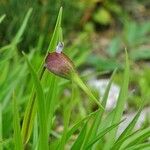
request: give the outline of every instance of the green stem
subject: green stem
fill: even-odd
[[[100,101],[96,99],[94,95],[93,95],[91,91],[85,84],[81,79],[77,73],[73,73],[72,75],[72,79],[84,92],[88,95],[90,99],[94,101],[98,106],[104,110],[104,109],[100,102],[98,102]]]

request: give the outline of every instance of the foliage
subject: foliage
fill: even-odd
[[[46,70],[43,70],[45,57],[41,55],[40,51],[42,47],[41,39],[37,42],[40,42],[33,48],[29,46],[30,53],[24,57],[18,52],[22,50],[18,48],[18,44],[22,44],[24,38],[25,28],[30,25],[29,20],[31,16],[32,9],[29,9],[17,33],[10,43],[0,48],[0,53],[1,57],[0,62],[0,69],[2,72],[0,75],[0,104],[0,122],[2,126],[0,129],[0,149],[22,149],[22,141],[24,148],[32,149],[64,149],[68,147],[70,149],[92,149],[101,148],[101,144],[103,144],[103,149],[114,149],[114,147],[118,149],[128,149],[142,147],[149,147],[148,139],[150,136],[150,128],[145,126],[137,131],[134,130],[135,125],[140,114],[141,110],[135,116],[120,136],[116,138],[118,127],[123,122],[122,117],[125,104],[128,98],[129,70],[129,60],[127,50],[125,54],[125,62],[121,88],[116,107],[110,112],[106,113],[106,111],[98,107],[97,110],[93,111],[94,104],[88,104],[87,98],[91,98],[88,96],[82,96],[82,92],[75,84],[58,77],[50,73]],[[68,47],[68,54],[73,60],[78,67],[80,67],[90,53],[83,51],[73,51],[80,47],[80,50],[85,49],[88,45],[78,45],[81,39],[84,39],[85,35],[80,33],[79,39],[77,39],[72,47]],[[59,12],[54,32],[46,52],[54,50],[59,40],[62,40],[62,27],[61,29],[62,7]],[[115,70],[107,87],[103,98],[102,99],[102,104],[105,109],[107,101],[111,85],[116,75],[116,70]],[[13,92],[15,93],[13,97],[13,106],[11,103]],[[58,128],[60,128],[63,127],[63,131],[59,132]],[[22,133],[20,130],[20,123],[21,125]],[[64,91],[68,91],[69,95]]]

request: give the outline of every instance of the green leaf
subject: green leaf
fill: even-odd
[[[38,119],[36,114],[34,125],[33,134],[33,144],[32,148],[35,150],[36,150],[38,146],[37,143],[39,136],[38,123]]]
[[[62,12],[62,6],[59,11],[58,17],[56,23],[54,31],[52,36],[51,41],[49,45],[48,50],[50,50],[50,51],[55,49],[58,41],[60,38],[62,41],[62,31],[61,26]],[[60,33],[61,36],[59,36]]]
[[[107,128],[102,131],[95,136],[97,137],[94,138],[87,144],[85,149],[88,149],[95,143],[103,137],[104,137],[104,135],[116,127],[122,122],[124,121],[121,121],[121,122],[114,124]]]
[[[132,50],[130,53],[131,60],[132,59],[135,61],[141,60],[145,60],[150,59],[150,49],[149,48],[145,49],[139,48],[140,49]]]
[[[66,140],[67,141],[71,136],[80,126],[84,124],[85,121],[96,115],[99,111],[100,110],[93,112],[88,115],[72,126],[67,133]]]
[[[71,150],[76,150],[79,149],[77,150],[81,149],[85,136],[86,136],[87,126],[88,120],[83,127],[80,133],[74,143],[71,148]]]
[[[3,126],[2,117],[2,106],[0,102],[0,141],[3,141],[3,133],[2,124]],[[0,150],[3,150],[3,146],[0,142]]]
[[[117,140],[118,141],[122,139],[131,133],[133,129],[134,128],[137,121],[141,113],[142,109],[140,109],[132,120],[123,132],[119,137]]]
[[[49,131],[51,130],[52,124],[53,115],[55,111],[56,105],[57,104],[56,99],[58,88],[58,80],[56,76],[52,74],[50,74],[50,81],[48,81],[49,86],[49,90],[47,95],[46,97],[47,115],[49,119],[48,120]],[[58,42],[63,40],[62,30],[61,26],[62,14],[62,9],[63,11],[62,6],[59,11],[55,27],[51,40],[49,46],[47,50],[47,52],[50,51],[54,50],[56,47]],[[42,64],[42,68],[44,63],[45,63],[45,59],[44,59]],[[49,74],[49,72],[45,72],[48,74]],[[46,54],[45,58],[47,56]]]
[[[75,97],[74,86],[72,82],[72,94],[71,99],[66,107],[66,104],[64,107],[63,117],[64,119],[64,129],[63,134],[61,138],[60,142],[58,146],[58,149],[61,150],[62,148],[62,150],[66,147],[65,146],[67,135],[69,124],[71,113],[73,105],[73,102]]]
[[[16,45],[19,41],[20,42],[21,37],[23,34],[25,30],[27,24],[30,16],[32,12],[32,8],[30,8],[27,13],[21,26],[17,33],[12,42],[12,45]]]
[[[35,100],[36,94],[35,96],[34,88],[31,93],[31,96],[27,105],[26,108],[24,116],[23,124],[22,129],[23,142],[26,143],[27,143],[31,135],[33,127],[34,121],[35,116],[37,107],[36,104]],[[62,8],[60,8],[60,9],[57,20],[54,32],[53,33],[52,38],[50,42],[49,47],[47,51],[50,50],[52,50],[56,46],[58,38],[58,33],[61,22],[62,10]],[[45,70],[43,70],[43,67],[45,62],[45,58],[44,58],[41,64],[41,66],[39,70],[38,77],[41,79],[43,76]],[[56,80],[52,80],[53,83]],[[51,89],[48,91],[51,92]],[[46,57],[47,53],[45,56]]]
[[[99,126],[98,130],[99,132],[103,130],[104,129],[105,129],[109,126],[111,125],[112,121],[115,111],[114,108],[113,110],[109,112],[106,116],[107,117],[102,118],[104,119],[102,120],[100,125]]]
[[[139,144],[129,147],[130,148],[126,148],[126,150],[149,150],[150,148],[150,143],[141,143],[143,144]]]
[[[120,148],[120,150],[122,150],[126,148],[134,145],[140,143],[150,137],[150,127],[147,128],[142,130],[137,131],[139,132],[134,132],[136,133],[132,135],[127,138],[126,139],[123,143]]]
[[[39,80],[37,75],[29,61],[26,55],[24,54],[26,61],[28,65],[29,70],[32,76],[34,85],[36,90],[37,98],[38,115],[39,119],[39,127],[40,131],[39,140],[39,146],[38,144],[39,149],[49,150],[48,149],[48,135],[47,124],[46,111],[45,100],[43,90],[41,85],[40,80]]]
[[[116,150],[119,149],[119,148],[121,145],[123,141],[122,140],[129,135],[130,135],[139,117],[142,109],[141,108],[129,124],[119,137],[113,146],[112,149],[115,148]]]
[[[112,124],[114,124],[120,121],[122,116],[126,100],[128,96],[128,92],[129,76],[129,63],[127,51],[126,52],[126,62],[124,74],[123,80],[121,88],[117,102],[116,109],[115,107],[115,112],[112,120]],[[110,133],[110,135],[105,147],[105,150],[111,149],[110,148],[113,144],[114,143],[117,131],[117,127],[113,129]]]
[[[17,103],[14,93],[13,96],[13,118],[14,116],[13,121],[14,136],[14,140],[15,150],[23,150],[23,146],[21,134],[20,126],[19,115]]]
[[[30,96],[28,104],[27,104],[24,116],[22,128],[21,134],[22,132],[23,142],[25,144],[27,144],[28,140],[29,141],[32,131],[34,120],[35,115],[36,113],[37,105],[35,101],[35,96],[34,91],[32,88],[31,96]]]
[[[125,31],[124,29],[125,34],[125,38],[128,43],[129,46],[133,46],[136,42],[138,38],[137,38],[139,35],[139,28],[136,22],[132,21],[128,22],[126,22],[125,27]]]
[[[123,68],[122,65],[123,64],[118,63],[116,59],[112,58],[114,59],[110,59],[109,57],[109,59],[99,56],[94,55],[90,55],[87,60],[88,60],[87,63],[91,65],[95,68],[95,66],[97,70],[100,71],[112,71],[117,68]]]
[[[77,73],[73,73],[72,78],[71,78],[73,82],[75,82],[87,95],[88,97],[89,95],[90,100],[91,100],[96,103],[99,107],[100,108],[104,110],[103,106],[101,105],[100,100],[99,100],[96,98],[95,97],[92,93],[90,89],[86,86]]]
[[[54,76],[56,75],[52,75],[48,78],[50,78],[50,82],[49,80],[47,81],[49,84],[49,89],[48,93],[46,97],[46,108],[47,114],[46,112],[48,119],[48,124],[49,128],[48,130],[50,131],[52,126],[53,114],[54,114],[57,102],[57,97],[56,99],[58,90],[58,84],[57,79],[58,81],[57,77]]]
[[[0,17],[0,23],[3,21],[6,16],[5,14],[1,16]]]
[[[104,112],[105,111],[100,109],[100,111],[95,115],[95,119],[93,120],[93,124],[91,125],[91,129],[89,131],[87,135],[87,138],[85,143],[87,143],[87,142],[95,137],[98,131],[99,127],[101,124],[102,117]],[[104,108],[105,109],[109,93],[112,82],[114,77],[116,73],[116,71],[115,69],[108,84],[105,91],[104,95],[102,99],[102,105]]]
[[[113,57],[115,57],[121,49],[121,38],[120,37],[116,37],[114,38],[113,38],[109,45],[108,49],[107,50],[108,54]]]

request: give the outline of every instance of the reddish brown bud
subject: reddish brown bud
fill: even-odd
[[[73,72],[75,72],[74,65],[73,63],[64,53],[60,52],[61,53],[55,52],[51,52],[53,53],[48,53],[48,54],[45,61],[45,65],[48,70],[53,73],[64,78],[69,79],[70,79]]]
[[[96,102],[99,107],[103,108],[99,101],[97,100],[88,88],[83,82],[78,75],[75,69],[75,67],[72,61],[63,53],[62,52],[63,47],[63,43],[59,42],[59,43],[56,48],[56,52],[48,53],[48,54],[45,61],[45,67],[51,72],[55,74],[64,78],[69,79],[76,83],[80,88],[84,90],[84,91],[92,100]]]

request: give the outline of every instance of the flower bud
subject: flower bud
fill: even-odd
[[[75,67],[72,61],[62,52],[63,46],[64,45],[60,42],[57,46],[56,48],[56,52],[48,53],[48,54],[45,61],[45,65],[48,70],[53,73],[64,78],[69,79],[70,79],[73,72],[75,72],[75,68],[74,70]]]
[[[51,72],[61,77],[71,80],[77,84],[89,97],[92,100],[100,107],[103,109],[104,109],[102,105],[100,103],[95,97],[90,90],[84,83],[80,78],[78,74],[75,69],[75,67],[73,63],[62,51],[63,47],[63,43],[59,42],[56,48],[56,52],[48,53],[48,54],[45,61],[45,67]]]

